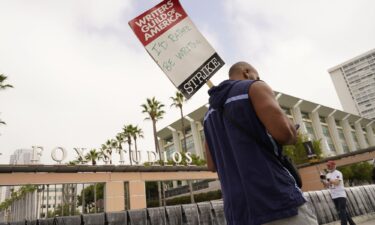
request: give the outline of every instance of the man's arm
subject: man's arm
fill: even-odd
[[[329,183],[334,185],[337,186],[340,184],[341,180],[339,179],[333,179],[335,180],[330,180]]]
[[[210,171],[215,172],[217,171],[212,159],[212,158],[209,147],[208,146],[207,142],[205,142],[205,146],[206,152],[205,150],[206,154],[207,166]]]
[[[279,144],[283,145],[294,144],[296,141],[296,130],[294,126],[284,113],[275,98],[274,93],[270,87],[264,82],[256,82],[252,84],[249,90],[249,95],[251,99],[253,106],[258,117],[265,127],[266,129]]]

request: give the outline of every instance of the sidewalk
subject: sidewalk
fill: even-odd
[[[357,223],[357,225],[374,225],[375,224],[375,220],[370,220],[372,221],[368,221],[363,223]]]
[[[355,217],[353,217],[353,219],[356,224],[357,225],[375,225],[375,213],[371,213],[371,214],[364,215]],[[335,222],[324,224],[325,225],[339,225],[341,224],[340,221],[335,221]]]

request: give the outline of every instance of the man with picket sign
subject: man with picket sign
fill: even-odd
[[[223,196],[225,216],[229,225],[259,225],[263,224],[270,225],[317,225],[316,216],[290,172],[276,159],[282,152],[281,145],[294,144],[296,140],[296,129],[280,107],[271,88],[265,82],[260,81],[258,73],[251,65],[245,62],[238,62],[229,69],[229,79],[224,81],[220,85],[213,87],[209,90],[209,102],[210,106],[204,118],[204,129],[206,141],[206,150],[208,166],[212,171],[217,171],[221,184]]]

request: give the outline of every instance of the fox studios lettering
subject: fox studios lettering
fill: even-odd
[[[138,165],[146,162],[151,163],[155,163],[158,161],[158,157],[155,151],[132,151],[130,152],[124,149],[120,150],[122,151],[117,152],[119,155],[119,162],[122,166],[125,162],[125,158],[130,158],[125,155],[130,153],[132,156],[132,162]],[[180,164],[185,157],[185,161],[189,166],[192,162],[192,156],[190,152],[182,153],[178,152],[174,152],[168,157],[166,152],[164,150],[162,159],[164,163],[168,163],[169,158],[176,164]],[[66,159],[68,155],[68,151],[63,147],[56,147],[51,150],[51,159],[59,164],[60,164]],[[32,146],[32,150],[30,160],[32,164],[39,164],[41,158],[45,148],[41,146]],[[81,159],[85,159],[86,152],[87,148],[73,148],[76,153],[76,157]],[[112,155],[107,152],[102,152],[103,157],[101,157],[105,164],[112,164]],[[141,153],[146,153],[146,160],[144,160],[144,154]]]
[[[213,55],[206,61],[191,75],[181,84],[178,88],[181,92],[187,98],[189,98],[213,76],[224,64],[224,62],[219,56],[216,52],[214,55]]]

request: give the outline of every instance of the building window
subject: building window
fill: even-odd
[[[349,148],[346,141],[343,131],[344,130],[340,127],[338,127],[338,133],[341,144],[343,148],[344,153],[348,153],[349,152]]]
[[[191,133],[192,131],[190,126],[189,126],[185,128],[185,135],[187,135]]]
[[[165,139],[165,143],[168,144],[173,143],[173,138],[174,137],[170,136],[166,138]]]
[[[170,158],[173,153],[175,152],[175,148],[173,144],[169,144],[168,146],[165,146],[165,151],[168,159],[169,158]]]
[[[308,120],[310,120],[309,115],[309,114],[305,112],[301,112],[302,118]]]
[[[311,140],[316,140],[315,133],[314,135],[314,130],[312,124],[312,122],[304,120],[304,122],[308,135]]]
[[[365,138],[364,138],[367,145],[367,146],[371,146],[368,144],[370,143],[367,135],[367,132],[363,132],[363,134]]]
[[[336,151],[334,144],[329,132],[328,126],[326,125],[321,124],[322,126],[323,133],[327,141],[329,148],[330,151]]]
[[[353,139],[356,150],[359,150],[360,148],[357,137],[355,133],[355,131],[351,131],[351,132]]]
[[[195,155],[194,142],[193,137],[194,136],[190,135],[186,137],[186,151],[189,152],[194,153]],[[181,142],[181,145],[184,146],[184,140],[182,138]]]
[[[285,114],[291,116],[291,110],[289,108],[281,107]]]

